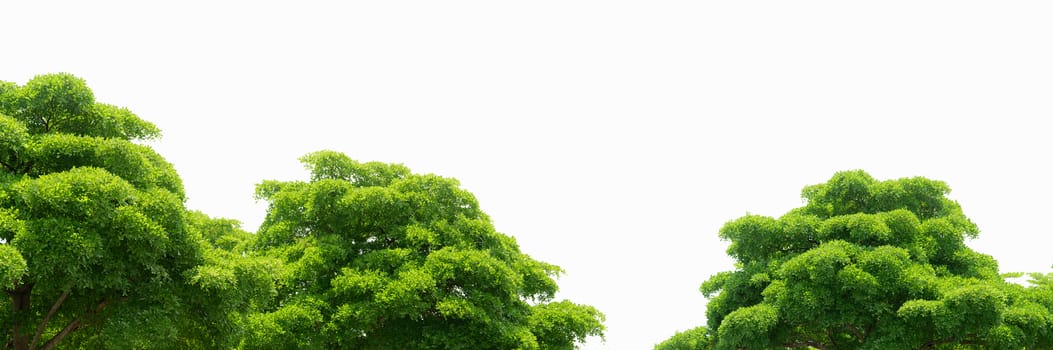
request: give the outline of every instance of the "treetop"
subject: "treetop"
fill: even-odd
[[[93,93],[82,79],[67,73],[55,73],[36,76],[21,87],[9,82],[0,82],[0,114],[5,114],[13,117],[25,124],[27,131],[31,134],[62,133],[84,136],[92,136],[130,140],[145,140],[160,137],[160,131],[155,125],[140,118],[126,108],[96,102]]]

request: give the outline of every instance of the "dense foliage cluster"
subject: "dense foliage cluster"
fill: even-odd
[[[6,297],[0,299],[3,348],[17,349],[83,348],[88,349],[297,349],[573,349],[588,336],[603,336],[603,315],[593,307],[553,300],[559,268],[524,255],[512,238],[496,232],[472,196],[451,179],[413,173],[399,165],[355,162],[342,154],[325,151],[303,157],[312,175],[310,182],[267,181],[258,186],[258,196],[271,204],[264,227],[255,235],[239,229],[236,222],[186,210],[183,186],[173,167],[149,147],[134,142],[159,137],[159,128],[123,108],[97,103],[84,81],[69,74],[38,75],[23,86],[0,81],[0,288]]]
[[[171,163],[138,141],[160,137],[159,129],[126,109],[97,102],[83,80],[68,74],[39,75],[22,86],[0,81],[0,272],[2,345],[9,349],[336,349],[574,349],[588,337],[604,335],[604,315],[590,306],[554,300],[560,268],[523,254],[514,239],[496,231],[474,197],[451,178],[413,173],[402,165],[356,161],[335,151],[318,151],[300,158],[311,175],[307,181],[265,181],[257,186],[257,198],[269,202],[266,220],[255,235],[240,229],[237,222],[187,210],[183,186]],[[980,231],[947,196],[948,185],[921,177],[879,181],[860,171],[847,171],[802,191],[806,204],[778,218],[750,215],[728,222],[720,231],[736,269],[712,276],[700,288],[708,298],[707,325],[679,333],[654,347],[658,350],[723,349],[1053,349],[1053,274],[1033,274],[1030,287],[1005,282],[994,259],[964,245]]]
[[[1036,286],[1028,288],[1005,282],[993,258],[966,247],[964,240],[978,235],[978,227],[965,217],[959,205],[945,197],[950,189],[942,182],[917,177],[878,182],[863,171],[839,172],[827,183],[807,187],[802,191],[807,204],[778,218],[750,215],[728,222],[720,231],[720,237],[731,242],[728,252],[736,261],[737,269],[712,276],[700,289],[711,298],[706,313],[711,341],[698,349],[777,349],[790,348],[840,349],[1047,349],[1053,347],[1053,299],[1047,277],[1036,275]]]
[[[378,163],[359,163],[338,152],[320,151],[301,158],[311,173],[311,181],[266,181],[257,187],[258,196],[270,202],[270,208],[252,249],[259,254],[279,260],[287,266],[278,279],[278,297],[260,313],[251,316],[254,333],[247,338],[248,348],[283,348],[298,347],[375,349],[570,349],[590,335],[602,335],[602,315],[592,307],[566,302],[550,302],[558,288],[552,277],[561,271],[558,267],[534,260],[520,252],[513,238],[496,232],[472,195],[461,188],[456,180],[430,175],[413,174],[403,166]],[[286,339],[271,338],[281,333]]]
[[[205,346],[217,346],[229,334],[210,321],[226,319],[228,309],[211,300],[196,298],[201,289],[191,281],[197,269],[207,265],[208,246],[199,241],[197,227],[188,220],[182,185],[172,166],[153,150],[132,141],[159,137],[159,129],[125,109],[96,102],[83,80],[67,74],[38,75],[23,87],[0,81],[0,243],[3,289],[7,297],[0,302],[7,311],[0,318],[5,331],[5,347],[19,349],[50,349],[61,343],[71,347],[148,348],[183,347],[191,338]],[[195,328],[217,328],[201,337],[187,335]]]
[[[711,349],[710,344],[712,343],[710,331],[705,326],[701,326],[685,331],[676,333],[668,339],[656,345],[654,350],[696,350]]]

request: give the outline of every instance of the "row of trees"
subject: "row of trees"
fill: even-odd
[[[136,141],[159,138],[159,128],[123,108],[96,102],[84,81],[66,73],[37,76],[22,86],[0,81],[0,289],[2,344],[9,349],[97,348],[394,349],[574,349],[589,336],[602,336],[604,315],[592,307],[554,299],[559,268],[522,254],[513,238],[497,232],[474,198],[453,179],[416,174],[401,165],[357,162],[338,152],[319,151],[300,158],[310,173],[308,181],[265,181],[257,186],[256,197],[270,203],[265,221],[255,234],[241,230],[236,222],[185,209],[185,193],[175,169],[157,153]],[[878,182],[863,171],[848,171],[802,191],[806,204],[778,218],[750,215],[728,222],[720,231],[736,269],[714,275],[700,287],[709,299],[706,325],[677,334],[656,346],[656,350],[718,349],[1053,349],[1053,275],[1033,274],[1030,287],[1006,282],[992,257],[975,252],[963,243],[979,230],[947,196],[949,188],[942,182],[917,177]]]
[[[1053,275],[1033,274],[1030,287],[1008,282],[992,257],[971,250],[963,240],[977,236],[979,228],[964,215],[958,204],[945,196],[951,189],[943,182],[920,178],[877,181],[861,170],[836,173],[827,183],[805,187],[802,195],[807,204],[778,218],[750,215],[728,222],[720,231],[720,238],[731,242],[727,253],[736,261],[735,269],[712,276],[701,285],[701,292],[710,298],[706,312],[708,325],[677,334],[656,346],[655,350],[747,349],[1053,349]]]
[[[2,343],[8,349],[187,349],[333,349],[574,349],[589,336],[602,336],[604,315],[591,306],[553,300],[558,287],[554,279],[561,271],[557,266],[535,260],[520,251],[514,239],[496,231],[473,197],[453,179],[413,173],[402,165],[357,162],[338,152],[320,151],[301,158],[311,175],[309,181],[266,181],[258,185],[256,195],[270,203],[265,221],[255,235],[241,230],[236,222],[186,210],[183,185],[171,164],[150,148],[135,141],[160,137],[159,128],[123,108],[96,102],[84,81],[67,73],[37,76],[22,86],[0,81],[0,288],[6,297],[0,298]]]

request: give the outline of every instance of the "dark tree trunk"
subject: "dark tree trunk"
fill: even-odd
[[[31,304],[30,298],[33,286],[32,284],[22,284],[14,288],[5,292],[12,297],[11,309],[14,322],[11,329],[11,339],[9,346],[16,350],[26,350],[30,349],[29,339],[33,334],[27,334],[21,329],[24,322],[25,314],[29,311]]]

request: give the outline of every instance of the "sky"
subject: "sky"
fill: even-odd
[[[983,231],[968,245],[995,258],[1003,271],[1051,272],[1053,255],[1049,250],[1053,136],[1048,121],[1053,109],[1053,3],[1046,1],[539,1],[363,1],[0,2],[0,79],[23,84],[37,74],[67,71],[86,80],[99,102],[123,106],[163,129],[163,139],[149,143],[176,167],[184,182],[190,208],[242,221],[244,229],[255,230],[265,215],[266,205],[252,199],[256,182],[307,178],[297,158],[311,151],[331,148],[357,160],[402,163],[415,171],[456,178],[476,196],[498,230],[517,239],[524,253],[565,268],[557,298],[595,306],[607,315],[607,340],[591,339],[582,349],[648,349],[678,331],[705,324],[705,302],[697,286],[714,273],[734,269],[717,234],[723,224],[748,213],[775,216],[802,205],[801,188],[826,181],[837,171],[862,168],[878,179],[922,176],[947,182],[964,211]]]

